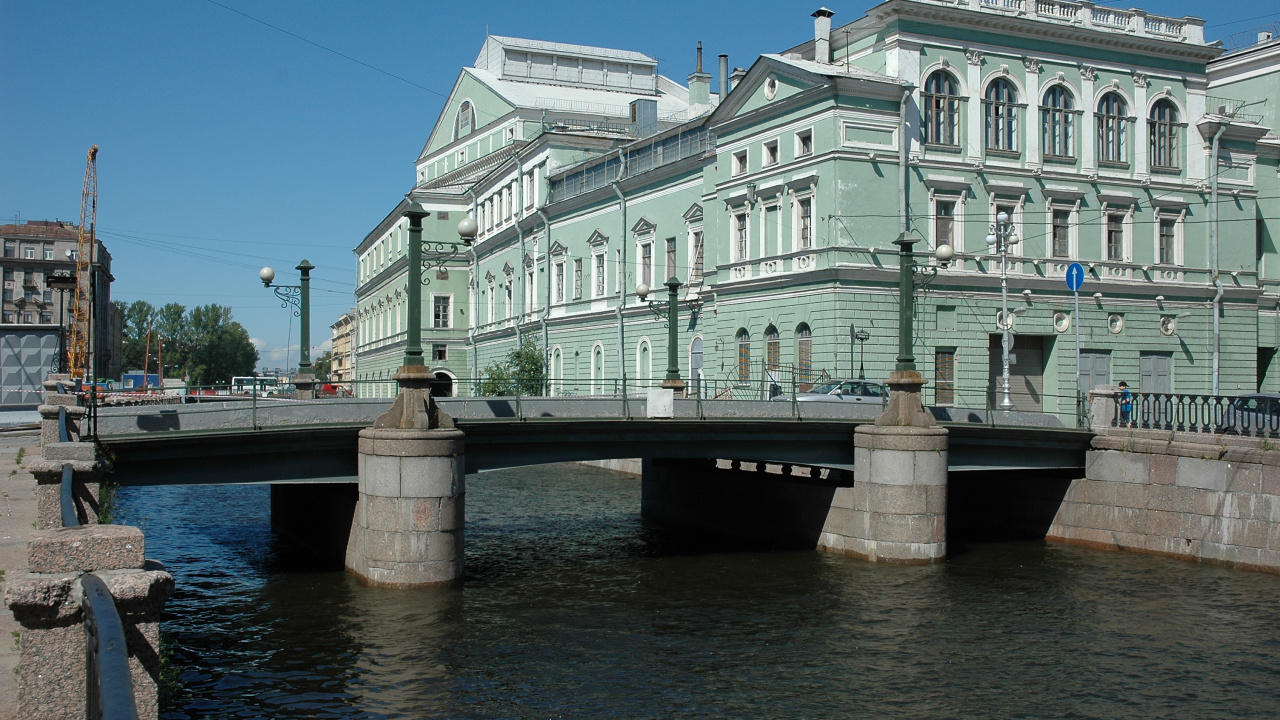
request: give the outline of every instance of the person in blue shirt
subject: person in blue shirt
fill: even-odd
[[[1124,380],[1119,383],[1120,392],[1119,399],[1120,421],[1120,425],[1126,427],[1132,427],[1132,413],[1133,399],[1132,394]]]

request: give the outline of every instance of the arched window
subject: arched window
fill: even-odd
[[[562,394],[563,390],[563,358],[561,349],[557,347],[553,351],[551,363],[551,371],[549,381],[551,395],[556,396]]]
[[[1043,152],[1046,157],[1074,158],[1074,130],[1073,126],[1074,104],[1069,90],[1064,85],[1055,85],[1047,90],[1043,97],[1042,108],[1043,138]]]
[[[999,77],[987,86],[984,103],[986,119],[986,149],[1013,152],[1017,152],[1017,93],[1012,83]]]
[[[637,379],[643,386],[647,386],[651,378],[650,344],[646,341],[642,341],[639,345],[637,356]]]
[[[958,125],[960,96],[958,81],[948,72],[938,69],[927,78],[922,94],[924,137],[926,143],[953,145],[958,145]]]
[[[812,362],[812,340],[811,331],[808,325],[801,323],[796,330],[796,355],[797,359],[796,372],[796,378],[799,391],[806,391],[810,389],[813,383]]]
[[[604,385],[604,364],[602,346],[596,345],[593,351],[592,370],[592,374],[594,382],[594,392],[597,394],[602,394]]]
[[[766,350],[766,359],[767,369],[771,372],[775,372],[779,369],[780,363],[780,336],[778,330],[771,325],[766,328],[765,334]]]
[[[475,119],[473,106],[470,101],[464,101],[459,108],[455,119],[454,140],[470,135],[475,126]]]
[[[1152,106],[1149,119],[1150,158],[1152,167],[1166,169],[1175,169],[1179,168],[1178,147],[1178,115],[1176,107],[1170,100],[1160,99]]]
[[[704,359],[703,339],[699,336],[693,339],[690,348],[690,390],[692,395],[696,396],[700,395],[703,375]]]
[[[1099,161],[1118,164],[1127,162],[1126,151],[1125,125],[1127,116],[1127,107],[1125,101],[1118,93],[1111,92],[1104,95],[1099,102],[1097,111],[1098,133],[1098,151]]]
[[[749,383],[751,378],[751,358],[750,337],[747,329],[740,329],[736,335],[738,350],[738,381],[741,383]]]

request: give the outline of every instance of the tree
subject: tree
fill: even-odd
[[[519,347],[510,351],[503,362],[493,361],[483,369],[484,378],[481,382],[478,391],[480,395],[516,395],[535,396],[544,394],[546,383],[546,371],[542,353],[534,339],[526,334]]]
[[[333,356],[332,349],[324,353],[314,360],[312,364],[312,370],[315,377],[318,381],[324,382],[328,380],[330,376]]]
[[[228,383],[233,376],[253,374],[258,360],[258,354],[244,328],[233,320],[230,308],[214,304],[195,307],[188,310],[181,304],[170,303],[158,309],[143,300],[127,304],[115,301],[125,316],[124,343],[124,362],[126,369],[147,369],[156,372],[159,356],[159,343],[163,342],[163,360],[167,375],[186,374],[194,384]]]
[[[124,314],[122,367],[126,370],[142,369],[147,351],[148,334],[157,310],[148,302],[139,300],[128,304],[119,300],[112,302]],[[151,351],[154,352],[154,343]]]

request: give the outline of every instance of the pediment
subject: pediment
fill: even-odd
[[[486,281],[490,284],[494,283],[496,277],[493,272],[490,270],[486,272],[485,277]]]
[[[587,238],[587,243],[592,246],[600,246],[607,245],[609,238],[598,229],[597,229]]]
[[[695,203],[688,208],[683,215],[683,218],[690,223],[703,221],[704,217],[703,210],[701,204]]]
[[[510,262],[505,262],[503,268],[503,273],[508,276],[512,275],[514,271],[514,267],[512,266]]]
[[[526,269],[533,267],[535,261],[531,254],[525,254],[523,260],[523,264]]]
[[[553,242],[549,251],[551,255],[563,255],[567,253],[568,248],[558,240]]]
[[[631,230],[636,235],[653,233],[656,229],[656,224],[647,218],[642,216],[632,227]]]

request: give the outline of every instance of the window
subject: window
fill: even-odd
[[[1158,227],[1158,263],[1172,265],[1177,263],[1176,243],[1177,223],[1177,217],[1160,216]]]
[[[470,101],[464,101],[459,108],[455,118],[454,139],[462,138],[468,135],[473,131],[475,124],[474,110]]]
[[[1070,257],[1070,226],[1071,210],[1055,208],[1052,212],[1052,257]]]
[[[1055,85],[1047,90],[1043,98],[1042,107],[1043,137],[1043,151],[1046,157],[1069,158],[1074,157],[1073,142],[1073,99],[1067,88],[1061,85]]]
[[[776,372],[780,366],[780,337],[776,327],[770,326],[765,330],[766,354],[766,361],[767,369],[771,372]]]
[[[32,302],[34,298],[34,291],[30,289],[26,289],[23,294],[23,298],[25,302]]]
[[[495,283],[491,278],[487,284],[488,297],[489,299],[487,311],[487,322],[491,325],[495,319],[495,308],[497,300],[495,290]]]
[[[640,281],[646,285],[652,287],[653,253],[653,249],[652,242],[645,241],[640,243],[639,249],[640,251]]]
[[[505,318],[509,320],[513,317],[514,312],[513,293],[513,289],[514,279],[512,274],[506,275],[505,290]]]
[[[935,247],[943,245],[953,245],[954,239],[954,219],[956,202],[951,200],[940,200],[935,200]]]
[[[3,313],[3,322],[9,324],[15,323],[14,322],[15,317],[13,312],[7,311]]]
[[[605,265],[605,254],[602,252],[594,255],[594,292],[593,297],[604,297],[606,284],[605,274],[606,270]]]
[[[533,183],[533,172],[525,174],[523,186],[523,201],[526,208],[532,207],[533,203],[533,197],[532,193]]]
[[[1125,215],[1112,213],[1107,215],[1106,236],[1106,256],[1109,261],[1123,261],[1125,257],[1124,226]]]
[[[1022,237],[1016,224],[1016,213],[1017,207],[1013,205],[1003,204],[996,204],[993,209],[991,220],[993,224],[998,222],[998,217],[1000,213],[1005,213],[1009,219],[1008,221],[1014,232],[1016,237]],[[1017,254],[1017,249],[1021,245],[1012,245],[1009,250],[1010,255]],[[995,254],[995,246],[991,246],[990,251]]]
[[[582,288],[583,274],[582,259],[575,259],[573,262],[573,298],[576,300],[582,298]]]
[[[676,237],[666,238],[666,271],[665,278],[669,278],[676,277],[677,269],[676,255],[677,249]]]
[[[23,323],[30,324],[33,322],[33,314],[30,312],[23,312]]]
[[[747,150],[743,150],[733,154],[732,159],[732,173],[734,176],[744,174],[747,172]]]
[[[48,260],[54,260],[54,254],[53,245],[46,243],[43,248],[43,259]]]
[[[796,133],[795,156],[800,157],[811,155],[813,151],[813,137],[812,130],[804,130]]]
[[[802,324],[797,327],[796,334],[797,350],[796,378],[798,385],[798,390],[802,392],[810,389],[813,383],[812,360],[812,335],[808,324]]]
[[[554,280],[553,284],[554,292],[553,298],[555,303],[564,303],[564,295],[565,267],[564,261],[557,261],[554,265]]]
[[[1004,79],[995,79],[988,87],[985,94],[986,136],[986,149],[1008,152],[1017,152],[1017,94],[1012,83]]]
[[[536,311],[537,307],[536,298],[535,272],[532,266],[527,268],[525,275],[524,294],[524,303],[522,309],[522,313],[530,313]]]
[[[954,371],[955,349],[937,349],[935,353],[935,404],[949,406],[954,404]]]
[[[779,148],[778,141],[774,140],[769,142],[764,143],[763,148],[764,149],[763,162],[763,166],[770,166],[778,164],[779,160]]]
[[[52,302],[52,290],[47,288],[43,290],[42,297],[42,302],[47,304]]]
[[[617,293],[621,291],[621,286],[623,277],[626,273],[626,269],[622,267],[621,254],[621,250],[615,250],[615,267],[619,268],[615,273],[614,293]]]
[[[738,348],[738,369],[737,373],[739,383],[746,383],[750,382],[751,376],[751,369],[750,365],[751,361],[750,338],[746,329],[740,329],[736,336]]]
[[[7,240],[4,244],[4,252],[3,256],[7,258],[11,258],[16,257],[16,243]]]
[[[702,230],[692,231],[692,267],[690,275],[690,284],[698,283],[702,280],[704,265],[704,249],[703,234]]]
[[[35,259],[35,247],[28,246],[23,248],[23,257],[26,259]]]
[[[1122,97],[1117,93],[1112,92],[1105,94],[1099,102],[1097,118],[1098,128],[1098,153],[1099,161],[1104,163],[1121,164],[1126,163],[1126,152],[1125,127],[1127,112],[1127,107]]]
[[[798,219],[797,226],[799,234],[796,245],[799,250],[807,250],[813,248],[812,227],[812,198],[806,197],[797,200],[797,209]]]
[[[432,345],[432,357],[433,361],[448,361],[448,348],[447,344],[437,343]]]
[[[11,302],[13,299],[13,290],[7,287],[3,289],[3,293],[2,297],[4,302]]]
[[[748,255],[748,216],[746,212],[742,212],[734,215],[734,234],[735,260],[741,261],[747,259]]]
[[[515,141],[516,135],[516,128],[512,126],[505,129],[505,142],[509,144]]]
[[[1160,99],[1152,106],[1149,125],[1150,155],[1152,168],[1175,169],[1179,168],[1178,155],[1178,117],[1176,108],[1172,102],[1166,99]]]
[[[467,160],[467,155],[466,148],[459,148],[456,153],[456,166],[461,166],[466,164]]]
[[[958,145],[957,135],[960,100],[958,82],[950,73],[938,69],[927,78],[922,96],[924,119],[924,141],[931,144]]]

